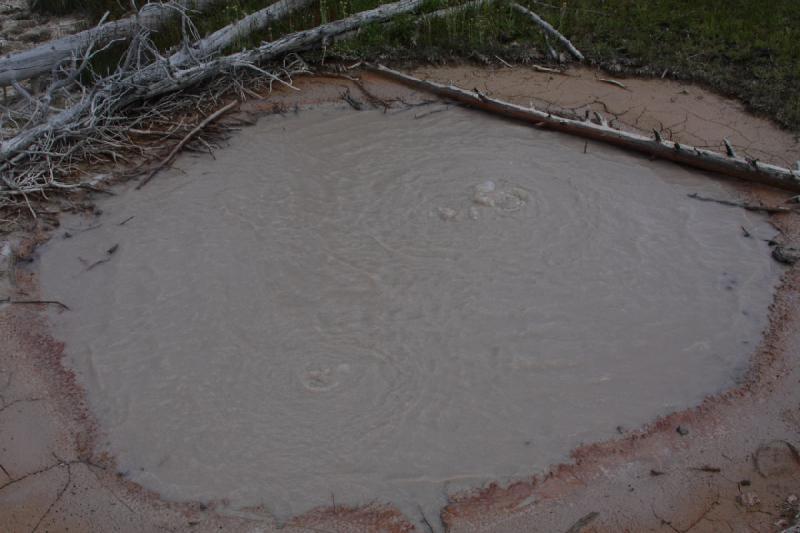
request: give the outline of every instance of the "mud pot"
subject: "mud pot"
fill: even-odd
[[[60,441],[23,468],[0,456],[7,480],[0,490],[0,511],[23,530],[80,523],[87,509],[63,504],[93,480],[74,481],[85,469],[114,497],[88,507],[119,529],[158,526],[191,530],[271,528],[334,531],[433,529],[499,531],[566,530],[583,516],[586,530],[717,530],[712,510],[770,532],[798,487],[796,367],[782,355],[794,339],[796,271],[772,260],[769,241],[794,239],[795,214],[772,217],[690,198],[691,192],[718,199],[778,201],[787,195],[736,183],[583,141],[490,117],[370,80],[372,88],[386,98],[402,96],[410,105],[355,111],[339,99],[345,80],[315,79],[299,84],[307,92],[297,109],[285,104],[299,99],[285,94],[249,106],[250,113],[271,110],[212,157],[188,154],[141,190],[121,184],[113,197],[98,198],[95,215],[67,214],[29,265],[18,265],[16,291],[67,305],[43,311],[7,305],[1,326],[17,359],[31,358],[41,367],[28,380],[30,390],[48,389],[48,398],[4,394],[1,414],[49,405],[50,432],[4,421],[15,433],[2,454],[20,458],[29,440]],[[630,80],[622,92],[579,70],[567,79],[535,73],[495,73],[483,89],[510,98],[527,89],[563,108],[595,107],[639,90],[648,95],[627,125],[632,128],[673,115],[687,87]],[[787,160],[795,148],[787,137],[736,109],[737,126],[745,137],[759,127],[771,133],[738,148]],[[483,73],[452,69],[419,74],[464,84],[481,79]],[[733,114],[734,104],[690,87],[694,99],[684,109],[715,105]],[[694,144],[715,143],[686,113],[683,124]],[[18,489],[54,471],[59,480]],[[731,470],[719,468],[720,453],[729,457]],[[767,400],[773,407],[768,417],[758,421]],[[9,387],[18,385],[8,365]]]

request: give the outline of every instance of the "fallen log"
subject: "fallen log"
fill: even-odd
[[[564,36],[552,26],[538,15],[521,5],[515,2],[511,2],[510,5],[513,9],[529,18],[546,32],[552,36],[562,44],[574,57],[580,61],[583,61],[584,57],[580,51]]]
[[[451,14],[467,10],[474,7],[478,7],[485,4],[490,4],[494,3],[494,0],[470,0],[465,3],[424,14],[417,18],[415,22],[416,25],[420,25],[432,19],[445,17]]]
[[[264,29],[271,23],[284,18],[292,12],[311,5],[314,0],[279,0],[272,4],[216,31],[204,38],[193,44],[187,49],[178,51],[169,58],[171,66],[182,66],[191,60],[206,59],[212,55],[223,51],[241,39],[256,31]]]
[[[652,138],[638,134],[615,129],[607,125],[573,119],[491,98],[478,92],[472,92],[457,87],[419,79],[388,68],[382,65],[364,65],[368,70],[421,91],[432,93],[487,112],[542,127],[606,143],[696,168],[742,179],[761,183],[793,191],[800,191],[800,172],[746,158],[729,156],[713,151],[681,144],[662,139],[659,134]]]
[[[128,39],[142,28],[152,31],[157,30],[175,14],[176,7],[165,3],[156,2],[145,4],[137,14],[119,20],[113,21],[70,35],[46,42],[38,46],[0,58],[0,86],[9,86],[14,82],[49,73],[62,61],[80,56],[93,43],[100,45],[116,40]],[[218,0],[179,0],[178,5],[184,8],[190,8],[203,11]]]
[[[250,50],[198,62],[181,69],[173,69],[168,61],[160,61],[133,72],[113,75],[97,84],[91,93],[74,105],[57,113],[44,122],[26,130],[0,144],[0,162],[7,161],[44,137],[57,133],[77,129],[97,113],[108,115],[135,102],[181,90],[208,80],[223,72],[239,68],[251,68],[258,64],[295,52],[307,49],[369,23],[386,21],[398,15],[413,11],[422,5],[423,0],[401,0],[310,29],[289,34]]]

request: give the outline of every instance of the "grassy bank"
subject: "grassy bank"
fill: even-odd
[[[737,97],[754,111],[771,117],[785,127],[800,132],[800,11],[796,0],[575,0],[544,2],[533,0],[521,0],[524,4],[544,17],[571,39],[590,61],[614,72],[626,72],[696,81],[724,94]],[[454,60],[495,61],[494,55],[517,62],[544,62],[545,43],[542,36],[533,25],[501,4],[476,8],[420,23],[412,16],[401,17],[389,24],[364,28],[356,38],[338,43],[325,52],[328,57],[439,62]],[[235,46],[239,48],[377,6],[380,0],[321,0],[310,8]],[[219,8],[193,18],[203,34],[264,6],[269,0],[221,0]],[[34,0],[39,9],[54,12],[81,11],[95,21],[107,10],[118,16],[122,14],[118,0]],[[165,47],[175,42],[179,36],[177,27],[163,30],[157,40]],[[430,0],[423,11],[430,11],[458,3],[445,0]]]

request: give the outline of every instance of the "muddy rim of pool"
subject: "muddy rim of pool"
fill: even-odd
[[[600,530],[651,525],[680,532],[722,518],[775,524],[780,519],[790,526],[792,503],[782,518],[781,501],[800,490],[800,460],[796,447],[800,433],[800,394],[791,387],[798,382],[800,274],[796,266],[785,271],[769,313],[769,326],[753,356],[746,378],[736,388],[709,398],[696,408],[674,413],[636,430],[621,428],[620,439],[582,446],[572,452],[573,463],[553,466],[548,473],[504,486],[495,484],[454,495],[439,517],[447,529],[565,530],[573,525]],[[169,503],[116,474],[113,457],[95,455],[95,445],[101,432],[86,405],[84,392],[61,362],[64,346],[50,337],[44,315],[33,305],[12,305],[0,314],[0,330],[12,348],[0,413],[47,403],[49,423],[61,426],[48,438],[49,459],[21,472],[17,464],[0,462],[0,497],[30,483],[24,506],[0,501],[0,514],[7,515],[15,527],[36,529],[70,520],[80,521],[81,512],[103,516],[110,524],[119,523],[121,516],[105,509],[113,502],[145,525],[244,528],[254,520],[274,525],[263,509],[247,509],[237,516],[214,512],[225,504]],[[330,507],[316,509],[290,520],[284,527],[302,530],[412,530],[415,522],[435,521],[437,517],[404,517],[386,503],[346,509],[332,500]],[[346,87],[358,96],[358,87],[347,79],[311,78],[300,83],[300,93],[280,91],[267,100],[250,103],[236,120],[249,115],[340,100]],[[53,229],[42,225],[19,240],[15,299],[37,300],[38,292],[35,270],[26,266],[24,260],[35,256],[35,246],[49,238]],[[505,72],[487,82],[486,70],[426,70],[431,78],[461,79],[499,84],[492,91],[527,100],[513,73]],[[384,99],[399,98],[414,106],[433,98],[366,77],[370,90]],[[770,222],[780,231],[783,245],[798,245],[800,230],[796,213],[772,215]],[[755,185],[735,184],[744,199],[776,205],[789,194]],[[633,509],[627,497],[637,491],[674,502],[665,509],[644,505]],[[69,496],[82,490],[96,497],[81,509],[67,508]],[[740,440],[721,452],[720,438],[730,439],[732,425]],[[798,147],[787,140],[777,157],[788,158]],[[672,82],[673,88],[686,87],[704,99],[719,98],[689,86]],[[775,145],[759,147],[757,139],[748,147],[754,151],[775,149]],[[584,103],[609,107],[605,96]],[[541,73],[516,73],[527,83]],[[669,488],[648,486],[666,479],[671,480]],[[752,418],[760,422],[758,431],[744,422]],[[17,433],[24,439],[37,432],[26,429]],[[550,83],[553,77],[543,73],[541,83]],[[15,385],[22,375],[28,388]],[[736,106],[721,98],[719,106]],[[8,395],[18,388],[30,393]],[[613,89],[597,83],[605,94]],[[596,500],[602,492],[612,500]]]

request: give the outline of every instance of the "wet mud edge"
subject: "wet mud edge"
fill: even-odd
[[[763,417],[780,417],[785,433],[761,440],[733,470],[759,470],[757,455],[763,446],[786,442],[789,464],[796,453],[800,431],[800,393],[796,393],[800,351],[800,266],[787,268],[769,311],[769,325],[753,356],[746,376],[736,388],[704,400],[699,406],[668,415],[640,429],[622,430],[619,439],[583,445],[571,452],[572,462],[553,466],[549,471],[508,485],[494,484],[453,495],[439,517],[424,517],[442,524],[448,530],[488,530],[530,526],[527,530],[549,530],[555,522],[568,527],[575,518],[600,511],[599,517],[582,531],[638,529],[646,523],[665,530],[685,531],[698,525],[696,507],[707,508],[710,493],[719,498],[721,490],[706,480],[725,459],[704,448],[705,463],[698,463],[698,447],[713,446],[714,439],[736,427],[739,410],[757,411],[765,405]],[[242,517],[216,512],[225,507],[225,500],[209,504],[165,502],[159,495],[125,479],[117,470],[113,456],[96,453],[102,431],[89,409],[84,392],[75,375],[61,364],[65,345],[50,336],[45,314],[35,306],[8,306],[0,312],[0,338],[14,351],[11,364],[31,376],[37,397],[47,398],[66,429],[59,432],[60,442],[53,445],[53,461],[41,471],[78,465],[90,470],[102,485],[115,487],[117,496],[144,524],[185,527],[238,529],[261,521],[264,527],[279,527],[263,508],[245,509]],[[675,499],[670,518],[655,511],[627,509],[624,499],[597,502],[596,508],[582,506],[580,493],[595,484],[609,484],[609,471],[625,471],[632,478],[662,477],[670,472],[643,466],[649,462],[663,464],[663,456],[677,457],[675,464],[689,463],[708,467],[703,483],[671,487],[685,492]],[[412,531],[420,517],[405,517],[386,503],[354,508],[338,505],[333,498],[330,506],[309,511],[282,524],[283,530],[390,531]],[[298,81],[301,92],[280,90],[267,99],[242,105],[242,114],[289,113],[293,108],[340,101],[344,88],[360,98],[359,88],[346,79],[322,76]],[[32,506],[29,518],[8,510],[12,503],[0,501],[0,517],[9,516],[11,525],[28,531],[24,524],[35,524],[37,529],[64,510],[55,508],[64,490],[52,501]],[[364,74],[363,78],[372,93],[383,99],[401,98],[416,103],[434,99]],[[771,219],[787,245],[800,243],[800,223],[796,214],[775,215]],[[35,270],[22,264],[17,268],[15,292],[33,300],[39,296]],[[760,186],[737,185],[743,197],[772,203],[786,195]],[[23,236],[18,247],[19,257],[35,257],[36,247],[51,236],[44,230]],[[785,465],[782,487],[774,496],[800,488],[800,463]],[[39,471],[17,472],[0,472],[0,495],[22,481],[39,475]],[[536,519],[546,505],[551,514],[546,521]],[[750,511],[738,498],[732,509]],[[631,464],[642,466],[635,475],[628,472]],[[4,398],[4,409],[12,407],[13,398]],[[774,522],[772,513],[758,522]],[[741,494],[744,478],[735,482]],[[668,491],[662,494],[663,501],[672,500]],[[600,82],[597,90],[609,89]],[[501,89],[494,93],[503,98]]]

